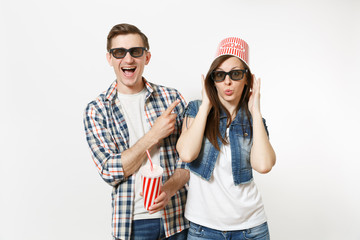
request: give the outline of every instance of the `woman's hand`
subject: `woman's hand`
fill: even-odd
[[[209,110],[211,107],[211,103],[207,95],[206,89],[205,86],[205,79],[203,74],[201,75],[202,79],[202,105],[206,106]]]
[[[260,90],[261,80],[260,78],[256,78],[254,74],[252,75],[253,79],[253,86],[249,100],[248,105],[249,110],[252,115],[257,114],[255,113],[260,113]]]

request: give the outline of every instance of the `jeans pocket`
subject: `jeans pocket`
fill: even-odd
[[[191,235],[195,237],[199,237],[203,236],[203,233],[202,226],[199,225],[194,223],[190,222],[190,226],[188,232],[189,235]]]
[[[247,230],[245,230],[244,235],[245,239],[252,240],[270,240],[270,238],[268,226],[266,222],[262,224],[253,228],[251,228]]]

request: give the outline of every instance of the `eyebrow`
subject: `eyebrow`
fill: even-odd
[[[236,66],[232,68],[231,67],[230,71],[233,70],[242,70],[246,68],[242,68],[238,66]],[[215,69],[215,71],[219,70],[224,71],[224,69],[223,69],[219,67]]]

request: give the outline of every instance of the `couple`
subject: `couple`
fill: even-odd
[[[85,111],[84,120],[87,141],[95,164],[101,177],[112,186],[112,234],[114,239],[155,239],[270,239],[263,204],[252,177],[252,169],[263,174],[269,172],[275,163],[275,154],[268,139],[267,128],[260,111],[260,80],[252,74],[248,65],[248,44],[239,38],[227,38],[220,42],[215,58],[205,78],[203,77],[202,101],[193,101],[186,105],[184,98],[177,90],[148,82],[142,75],[145,67],[152,58],[147,37],[135,26],[128,24],[118,24],[113,27],[107,36],[107,60],[115,71],[116,79],[107,90],[89,103]],[[161,194],[157,198],[154,205],[147,212],[143,206],[139,169],[148,164],[146,152],[149,148],[153,162],[163,167]]]

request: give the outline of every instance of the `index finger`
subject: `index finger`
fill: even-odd
[[[178,99],[172,103],[165,111],[163,114],[171,114],[171,113],[174,109],[180,102],[180,99]]]

